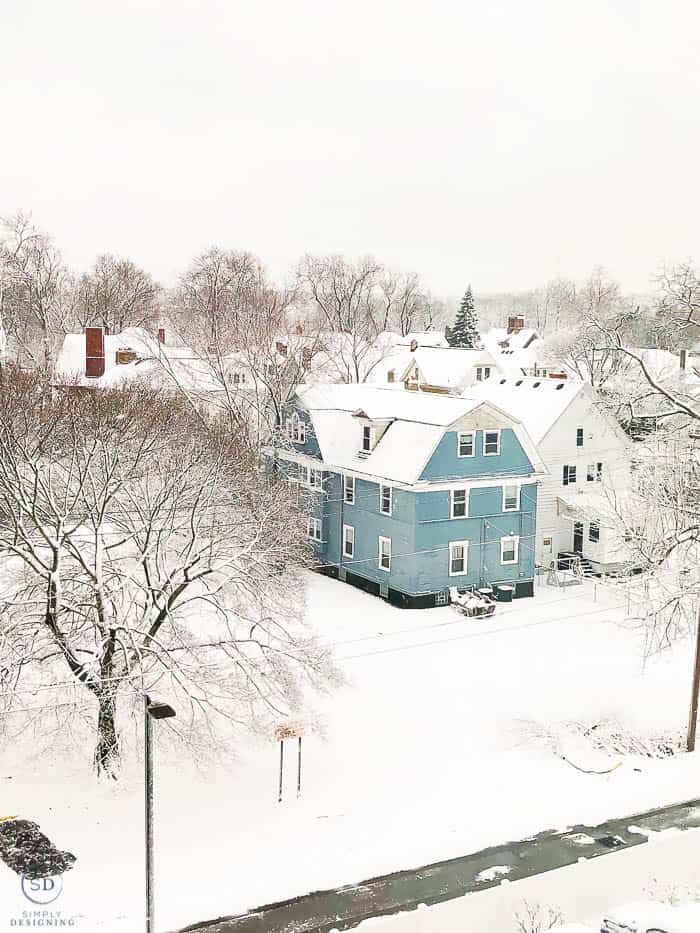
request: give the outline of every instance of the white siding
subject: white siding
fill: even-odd
[[[536,558],[538,563],[546,565],[560,551],[571,550],[573,543],[573,522],[557,514],[557,496],[574,496],[577,490],[602,493],[614,491],[617,496],[624,495],[630,487],[629,456],[630,444],[612,416],[604,410],[601,402],[586,393],[579,393],[538,445],[538,449],[549,471],[540,483],[538,497]],[[599,561],[611,560],[619,544],[603,525],[601,529],[600,542],[595,544],[588,541],[589,522],[584,522],[583,554]],[[603,482],[587,482],[586,471],[588,463],[603,462]],[[562,481],[563,465],[576,465],[577,479],[576,484],[564,486]],[[584,428],[584,446],[576,446],[576,430],[580,427]],[[544,546],[544,538],[552,538],[551,549]]]

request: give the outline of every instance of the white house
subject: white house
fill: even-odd
[[[471,385],[488,379],[501,372],[492,355],[483,349],[469,349],[434,347],[417,347],[412,350],[397,345],[391,354],[387,355],[370,373],[367,382],[377,385],[387,385],[394,388],[442,394],[460,395]]]
[[[524,318],[520,316],[508,317],[507,328],[493,328],[481,335],[482,344],[493,356],[503,371],[515,371],[519,374],[539,377],[559,374],[565,372],[560,362],[553,361],[550,354],[546,352],[544,342],[534,329],[526,327]]]
[[[538,496],[536,558],[539,565],[546,566],[561,554],[576,554],[588,560],[594,570],[604,572],[616,569],[629,558],[618,517],[618,507],[629,497],[631,490],[630,477],[631,441],[588,384],[570,379],[521,377],[493,379],[470,390],[469,395],[477,393],[521,420],[535,444],[549,473],[541,478]]]

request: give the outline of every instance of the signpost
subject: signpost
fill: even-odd
[[[298,740],[297,795],[299,798],[301,789],[301,775],[302,737],[304,734],[304,724],[300,722],[290,722],[279,724],[275,729],[275,738],[280,744],[279,785],[278,802],[282,802],[283,790],[284,744],[285,740],[294,739]]]

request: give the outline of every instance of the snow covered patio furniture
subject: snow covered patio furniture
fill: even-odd
[[[454,587],[450,587],[450,601],[460,612],[470,617],[485,617],[494,615],[495,611],[495,603],[489,599],[479,595],[477,592],[471,591],[460,592],[460,588]]]

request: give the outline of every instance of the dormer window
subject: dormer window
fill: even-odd
[[[374,429],[369,425],[363,425],[362,442],[362,451],[369,454],[372,450],[374,445]]]
[[[488,366],[480,366],[476,368],[476,377],[477,381],[484,381],[490,378],[491,372],[491,368]]]
[[[394,383],[395,381],[395,371],[396,370],[392,369],[388,371],[387,376],[387,382],[390,383]]]
[[[304,444],[306,440],[306,423],[295,413],[288,419],[286,424],[288,437],[294,444]]]

